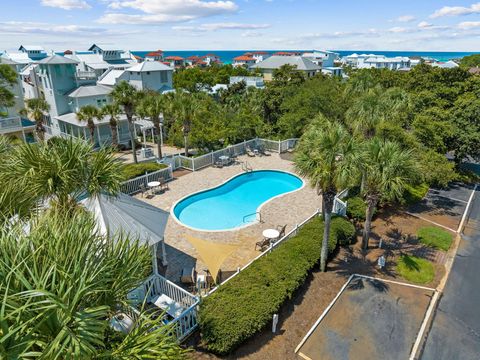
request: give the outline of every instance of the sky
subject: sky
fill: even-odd
[[[47,50],[85,50],[93,43],[107,44],[130,50],[195,50],[316,49],[361,50],[448,51],[480,51],[480,2],[456,0],[451,1],[433,0],[338,0],[334,1],[314,0],[1,0],[0,23],[0,50],[16,50],[21,45],[41,45]]]

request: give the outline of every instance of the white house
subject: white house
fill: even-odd
[[[257,63],[256,59],[252,56],[248,55],[240,55],[242,56],[238,56],[233,59],[233,66],[245,66],[249,67]]]
[[[406,57],[393,57],[389,58],[384,55],[372,54],[358,54],[354,53],[354,54],[349,55],[342,58],[342,63],[346,65],[361,69],[366,68],[372,68],[381,69],[385,68],[391,70],[408,69],[412,66],[410,58]]]
[[[308,58],[310,60],[314,63],[325,68],[329,67],[333,67],[335,66],[334,61],[338,58],[339,54],[334,52],[324,50],[324,51],[319,50],[315,50],[312,52],[308,52],[303,54],[302,57]]]
[[[459,67],[459,65],[455,62],[451,60],[450,61],[444,62],[435,62],[430,65],[433,67],[438,67],[444,69],[451,69]]]
[[[229,78],[230,85],[232,85],[241,82],[245,82],[245,83],[247,87],[264,88],[264,81],[263,77],[251,76],[233,76]]]

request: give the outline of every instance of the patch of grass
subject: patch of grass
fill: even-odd
[[[433,226],[427,226],[420,228],[417,232],[417,236],[420,242],[426,245],[442,250],[447,251],[450,247],[453,240],[453,235],[449,232],[440,228]]]
[[[423,284],[431,282],[434,278],[435,274],[435,270],[432,263],[424,259],[413,256],[406,255],[402,255],[399,260],[397,264],[396,269],[397,273],[405,279],[414,283]]]
[[[403,198],[404,201],[407,205],[416,203],[422,200],[426,195],[429,189],[429,185],[425,183],[424,183],[417,185],[413,186],[407,185],[404,193]]]
[[[130,164],[124,165],[123,170],[124,179],[127,180],[131,179],[153,172],[163,169],[168,166],[164,164],[159,164],[155,162],[144,162],[146,163]]]

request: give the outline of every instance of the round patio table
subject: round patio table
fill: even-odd
[[[265,229],[262,234],[265,238],[270,239],[276,239],[278,238],[280,234],[278,230],[274,229]]]
[[[147,185],[150,188],[154,188],[160,186],[161,183],[158,181],[150,181],[152,182],[148,182]]]

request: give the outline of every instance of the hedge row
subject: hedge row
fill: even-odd
[[[261,330],[270,323],[273,314],[277,312],[286,299],[291,298],[296,289],[303,284],[309,272],[319,260],[323,231],[323,223],[320,217],[314,219],[300,229],[298,235],[290,239],[278,247],[270,254],[259,259],[241,273],[204,300],[200,305],[199,320],[202,338],[208,350],[220,354],[228,354],[246,340]],[[352,224],[343,218],[336,218],[332,219],[331,236],[329,247],[330,252],[336,248],[337,243],[346,244],[351,242],[355,234],[355,230]]]
[[[146,162],[140,163],[135,164],[135,163],[124,165],[123,170],[124,179],[127,180],[131,179],[153,172],[163,169],[167,167],[167,165],[154,162]]]

